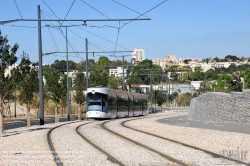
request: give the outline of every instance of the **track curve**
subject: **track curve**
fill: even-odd
[[[120,124],[124,127],[135,131],[149,135],[165,140],[170,141],[174,143],[179,144],[183,146],[185,146],[196,150],[203,151],[203,152],[208,154],[214,157],[215,158],[223,158],[231,161],[236,162],[241,164],[250,165],[250,163],[246,163],[242,161],[227,157],[204,149],[194,146],[178,141],[164,137],[151,133],[147,132],[137,129],[130,127],[125,125],[125,123],[131,121],[138,120],[140,119],[131,119],[124,121]],[[144,118],[139,118],[142,119]]]
[[[79,132],[79,128],[84,125],[88,124],[90,123],[87,123],[79,125],[76,129],[77,134],[87,142],[93,146],[95,148],[106,155],[107,155],[107,156],[111,162],[113,162],[121,166],[125,166],[125,164],[124,164],[120,161],[110,154],[108,153],[99,146],[95,144],[90,140],[84,136]]]
[[[140,143],[140,142],[135,141],[129,138],[122,135],[111,130],[106,127],[105,126],[106,123],[111,122],[109,121],[102,123],[101,127],[105,130],[108,131],[113,134],[124,139],[129,141],[146,149],[155,153],[156,153],[166,159],[173,162],[184,166],[188,166],[189,164],[186,163],[172,157],[168,155],[162,153],[156,150],[145,145]],[[137,119],[141,119],[143,118],[139,118]]]

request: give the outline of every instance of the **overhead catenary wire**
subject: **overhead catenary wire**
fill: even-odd
[[[21,17],[23,19],[22,15],[17,4],[15,0],[14,1],[15,3]]]
[[[55,13],[44,1],[44,0],[41,1],[49,8],[49,9],[54,15],[55,16],[58,18],[59,18]],[[49,12],[49,14],[50,14],[50,13]]]
[[[56,47],[58,52],[59,52],[59,50],[55,41],[48,27],[47,26],[47,30],[48,30],[53,41]]]
[[[84,1],[82,0],[81,1],[96,11],[105,17],[109,19],[110,19],[110,18],[95,8]]]
[[[16,27],[21,28],[36,28],[37,30],[38,27],[25,26],[13,25],[3,24],[2,26]],[[43,28],[42,26],[41,28]]]
[[[120,45],[109,40],[94,33],[84,29],[77,25],[76,25],[76,27],[80,29],[93,35],[104,40],[109,42],[113,44],[117,44],[116,45],[127,50],[131,50]],[[74,24],[71,23],[66,21],[68,23],[73,26],[75,26]],[[46,14],[48,17],[53,18],[49,16],[48,15],[47,13],[43,13]],[[53,23],[52,25],[54,26]]]
[[[73,1],[65,17],[64,18],[64,19],[60,25],[60,27],[61,27],[64,21],[68,15],[75,2],[75,0],[73,0]]]
[[[150,9],[142,14],[141,14],[137,17],[130,21],[124,24],[120,29],[127,25],[128,24],[135,20],[143,15],[144,15],[149,12],[161,5],[167,1],[168,0],[164,0],[164,1]]]
[[[109,42],[113,44],[117,44],[116,43],[109,40],[94,33],[84,29],[78,26],[76,27],[91,34],[104,40]],[[127,50],[131,50],[129,49],[124,47],[118,44],[116,45]]]
[[[145,17],[148,18],[148,17],[130,8],[114,0],[110,0],[112,1],[130,10],[138,14],[140,14],[140,15]]]
[[[116,50],[116,48],[118,40],[120,29],[120,21],[119,23],[119,27],[117,35],[115,47],[115,52]],[[115,57],[115,53],[114,51],[114,55]]]
[[[92,45],[98,49],[102,51],[107,51],[96,46],[90,42],[88,42],[90,45]],[[82,37],[71,30],[68,30],[80,38],[84,40],[86,40]],[[111,50],[111,49],[108,49],[108,50]],[[116,48],[115,51],[116,51]],[[99,56],[99,55],[96,55]],[[107,49],[107,48],[106,48]]]
[[[107,50],[111,51],[111,49],[105,47],[95,43],[91,42],[88,42],[91,44],[95,46],[96,48],[97,46],[100,47],[107,49]]]
[[[69,42],[68,38],[67,41],[72,50],[75,52],[76,56],[81,56],[76,52],[78,52],[71,43],[72,42]],[[66,37],[62,31],[63,30],[61,30],[57,28],[55,29],[58,30],[60,35],[62,35],[66,41]],[[43,15],[45,18],[47,17]],[[54,26],[51,22],[50,23]]]

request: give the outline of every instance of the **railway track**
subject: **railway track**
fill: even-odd
[[[76,129],[77,134],[87,142],[92,145],[92,146],[98,150],[102,153],[106,155],[110,161],[117,164],[121,166],[125,166],[125,164],[124,164],[113,156],[107,152],[99,146],[89,139],[83,135],[79,132],[79,128],[84,125],[85,125],[87,124],[83,124],[79,125]]]
[[[248,163],[235,159],[224,156],[220,154],[215,153],[211,151],[194,146],[178,141],[164,137],[151,133],[147,132],[137,129],[130,127],[125,125],[125,123],[130,121],[139,120],[137,119],[128,119],[130,120],[126,120],[121,123],[122,126],[129,129],[142,133],[155,137],[168,141],[178,144],[179,144],[186,147],[201,151],[203,151],[203,152],[212,156],[215,158],[219,158],[226,159],[233,162],[240,163],[238,164],[250,165],[250,163]],[[145,118],[141,118],[139,119],[150,118],[148,117],[143,117]]]
[[[55,162],[57,166],[62,166],[63,164],[60,159],[55,149],[52,141],[51,136],[52,131],[60,127],[68,124],[74,123],[76,122],[72,122],[68,123],[64,123],[66,124],[59,125],[55,127],[50,129],[47,134],[47,141],[49,146]]]
[[[100,147],[94,143],[89,139],[84,136],[79,132],[79,128],[83,126],[95,122],[88,122],[90,123],[85,123],[78,126],[77,126],[75,130],[78,135],[88,143],[98,150],[99,151],[107,156],[108,160],[121,166],[126,166],[123,163],[118,160],[113,156],[111,155]],[[52,131],[60,127],[70,124],[75,123],[80,121],[75,121],[77,122],[64,123],[66,124],[59,125],[55,127],[50,129],[47,134],[47,140],[52,154],[55,162],[57,166],[63,166],[63,162],[60,159],[60,158],[57,153],[52,141],[51,136]]]
[[[115,135],[124,139],[142,147],[146,149],[155,153],[156,153],[164,158],[177,164],[184,165],[182,166],[187,166],[190,164],[181,161],[177,159],[163,153],[159,151],[149,147],[150,146],[147,146],[137,141],[131,139],[125,136],[113,131],[109,129],[104,125],[109,122],[111,121],[107,121],[107,122],[102,123],[102,125],[101,125],[103,129]],[[139,119],[141,119],[140,117]]]

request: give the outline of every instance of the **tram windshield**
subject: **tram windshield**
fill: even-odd
[[[98,105],[101,106],[102,104],[101,103],[102,99],[102,95],[97,93],[94,94],[90,93],[88,95],[88,106],[94,105]]]

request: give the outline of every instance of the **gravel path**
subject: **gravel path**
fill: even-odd
[[[84,123],[90,123],[87,121],[83,121],[85,122],[79,122],[66,125],[60,127],[52,131],[52,135],[51,136],[54,147],[63,165],[70,165],[68,166],[75,165],[73,166],[82,165],[86,166],[89,165],[116,165],[110,162],[112,161],[107,160],[107,156],[96,149],[80,137],[75,131],[76,127]]]
[[[126,123],[126,125],[137,129],[152,133],[168,138],[185,143],[191,145],[201,148],[206,149],[215,153],[233,157],[246,163],[250,163],[250,135],[239,133],[220,131],[194,128],[178,126],[169,125],[156,122],[158,119],[162,119],[164,117],[153,117],[155,118],[144,119],[137,121],[131,121]]]
[[[89,139],[94,140],[94,142],[100,146],[108,152],[126,165],[176,165],[170,161],[167,160],[157,154],[156,154],[132,143],[114,135],[106,131],[101,128],[100,124],[104,122],[104,121],[101,122],[80,127],[80,132],[84,135]]]
[[[16,166],[17,165],[35,165],[39,166],[44,165],[52,166],[55,165],[54,161],[49,148],[47,141],[47,133],[49,129],[60,124],[47,124],[49,125],[39,126],[33,126],[29,128],[26,127],[8,130],[5,131],[2,137],[0,135],[0,165]]]

